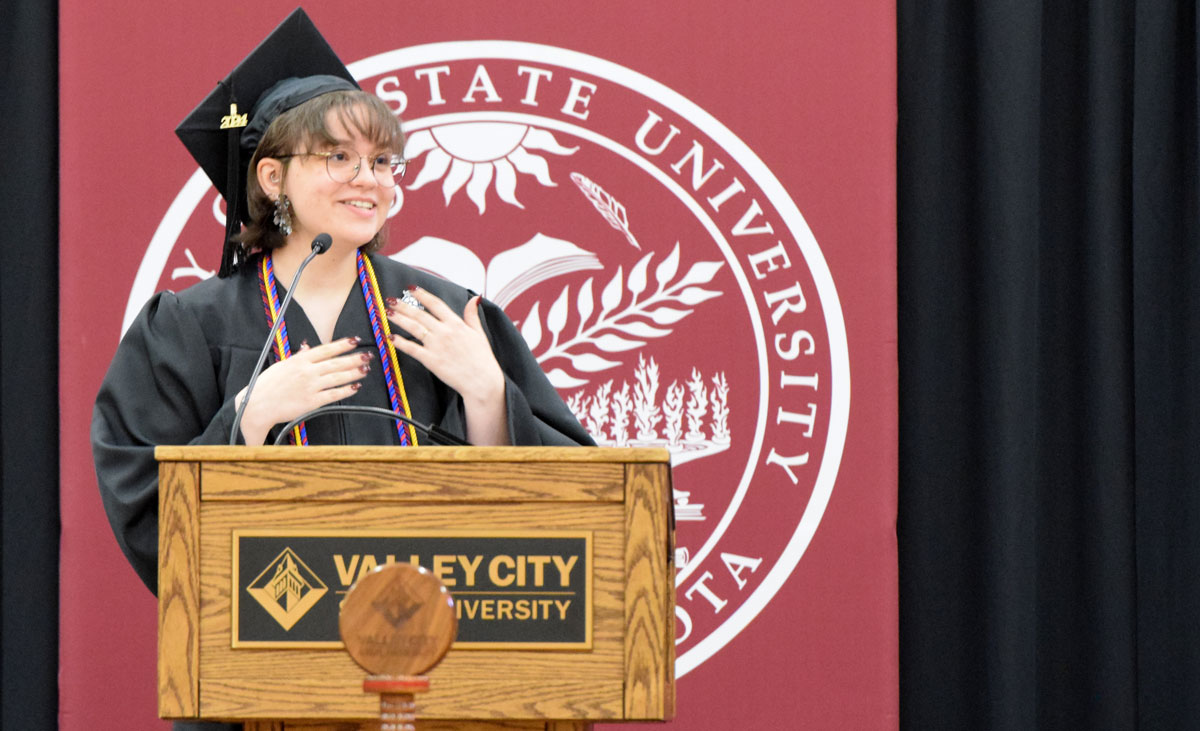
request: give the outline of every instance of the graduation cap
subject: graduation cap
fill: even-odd
[[[315,97],[334,91],[360,89],[352,76],[301,8],[297,8],[234,69],[176,128],[177,135],[226,200],[226,233],[219,276],[230,274],[239,245],[234,239],[243,222],[249,222],[244,175],[255,150],[271,122],[281,114]]]

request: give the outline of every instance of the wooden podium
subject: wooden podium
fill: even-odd
[[[259,535],[298,545],[307,536],[371,536],[404,537],[486,536],[482,540],[567,535],[588,549],[572,611],[586,611],[586,634],[561,642],[465,642],[461,614],[459,641],[431,673],[432,689],[418,698],[419,730],[574,731],[596,723],[667,720],[674,714],[674,589],[672,501],[668,451],[648,448],[390,447],[163,447],[155,451],[160,464],[158,703],[163,719],[243,720],[251,730],[349,731],[377,716],[379,699],[362,691],[364,673],[337,643],[253,642],[235,611],[252,604],[250,572],[236,562],[249,560],[238,548]],[[512,586],[548,587],[552,566],[546,556],[462,559],[464,569],[473,561],[480,575],[493,563],[491,578]],[[471,598],[463,577],[447,557],[438,557],[438,571],[458,600],[485,618],[499,600]],[[293,554],[273,569],[275,576],[333,562]],[[299,610],[320,580],[314,567],[307,585],[297,572],[293,608]],[[320,600],[336,612],[336,585]],[[345,579],[348,563],[338,554],[338,570]],[[523,592],[510,591],[509,610]],[[556,560],[557,565],[574,570],[574,561]]]

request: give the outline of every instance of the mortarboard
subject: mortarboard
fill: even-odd
[[[238,246],[234,240],[242,222],[248,222],[245,174],[253,153],[270,123],[282,113],[320,95],[334,91],[360,89],[355,80],[301,8],[297,8],[238,65],[176,128],[177,135],[226,200],[227,215],[226,234],[219,276],[227,276],[231,270]]]

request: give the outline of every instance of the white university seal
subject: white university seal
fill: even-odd
[[[677,539],[677,676],[684,676],[737,636],[774,596],[804,555],[832,494],[846,436],[850,388],[846,334],[837,291],[822,254],[799,210],[761,159],[719,121],[661,83],[603,59],[559,48],[519,42],[481,41],[442,43],[399,49],[349,65],[364,89],[380,96],[405,120],[410,166],[392,210],[391,244],[383,253],[481,292],[504,308],[563,397],[600,445],[663,445],[673,454]],[[224,220],[220,197],[198,169],[169,208],[149,244],[127,304],[125,326],[158,288],[178,289],[212,274]]]

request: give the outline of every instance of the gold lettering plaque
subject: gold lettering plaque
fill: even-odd
[[[458,629],[455,649],[503,649],[590,650],[593,620],[593,535],[591,531],[418,531],[394,532],[237,530],[232,535],[231,644],[234,648],[332,648],[344,646],[338,634],[338,606],[353,584],[390,563],[423,567],[451,592]]]

